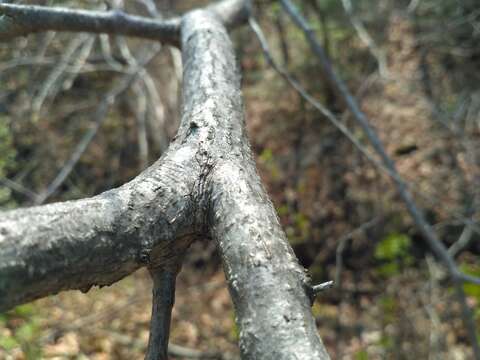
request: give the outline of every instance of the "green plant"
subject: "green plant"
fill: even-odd
[[[379,242],[376,246],[374,254],[375,259],[381,262],[381,265],[377,268],[377,272],[381,275],[386,277],[398,274],[403,267],[411,265],[413,262],[413,257],[410,255],[411,241],[410,237],[406,234],[392,233]]]

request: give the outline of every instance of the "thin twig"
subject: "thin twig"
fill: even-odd
[[[356,15],[354,12],[351,0],[342,0],[343,7],[360,39],[366,45],[377,62],[380,76],[384,78],[388,78],[390,77],[386,63],[386,58],[384,53],[377,45],[373,39],[370,35],[360,19]]]
[[[64,72],[66,67],[68,67],[71,60],[74,56],[78,48],[80,48],[91,36],[87,34],[82,34],[75,37],[69,44],[66,48],[64,53],[60,61],[56,67],[52,70],[43,85],[37,96],[33,99],[32,104],[32,111],[34,115],[34,119],[39,117],[39,113],[45,100],[52,90],[57,82]]]
[[[24,195],[30,199],[33,200],[38,196],[36,193],[29,189],[25,187],[19,183],[5,177],[0,177],[0,183],[12,190]]]
[[[467,247],[471,240],[472,240],[474,231],[473,231],[472,227],[467,224],[464,228],[459,238],[456,242],[452,244],[448,250],[451,256],[455,256],[462,250],[466,247]]]
[[[124,76],[120,82],[120,84],[115,87],[106,95],[97,108],[93,116],[94,120],[93,126],[87,131],[69,159],[55,178],[45,190],[39,194],[35,202],[38,205],[46,201],[50,196],[54,194],[67,178],[95,136],[105,119],[108,111],[118,96],[127,90],[136,79],[141,68],[153,59],[160,49],[160,45],[156,44],[153,51],[146,55],[139,66]]]
[[[282,76],[304,99],[318,110],[338,129],[344,134],[365,157],[382,169],[382,164],[370,154],[368,150],[363,146],[355,136],[343,123],[338,120],[336,116],[321,103],[311,96],[300,84],[300,83],[274,61],[265,36],[259,25],[253,17],[250,17],[249,22],[251,28],[257,37],[259,41],[266,59],[270,66]]]
[[[330,280],[331,281],[324,282],[317,285],[312,286],[312,290],[314,295],[316,296],[317,295],[321,292],[328,289],[332,288],[334,285],[334,281]]]
[[[96,36],[90,36],[87,40],[82,48],[79,52],[74,61],[72,65],[73,71],[68,74],[65,79],[61,88],[65,91],[69,90],[85,65],[91,53],[95,43]]]
[[[136,95],[136,104],[134,104],[134,110],[137,121],[137,138],[139,150],[139,156],[140,170],[143,171],[148,165],[149,155],[149,151],[147,131],[146,125],[147,117],[147,98],[145,93],[145,89],[137,83],[133,88]]]
[[[341,289],[341,273],[343,265],[343,251],[344,251],[348,241],[354,236],[358,234],[362,233],[369,228],[375,225],[380,221],[381,217],[375,217],[369,221],[364,223],[358,227],[348,233],[344,235],[339,239],[338,244],[336,251],[336,259],[335,278],[335,283],[336,287]]]

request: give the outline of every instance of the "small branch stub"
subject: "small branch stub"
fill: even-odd
[[[319,295],[322,291],[332,288],[334,285],[334,281],[332,280],[330,281],[329,281],[312,286],[312,290],[313,294],[314,297]]]

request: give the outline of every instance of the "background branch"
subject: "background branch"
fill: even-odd
[[[45,202],[51,196],[55,193],[68,177],[94,138],[106,118],[110,108],[114,103],[117,97],[126,92],[138,77],[142,70],[158,53],[160,49],[160,44],[155,44],[152,50],[147,51],[147,53],[142,55],[139,63],[132,65],[130,71],[122,77],[118,84],[109,91],[101,101],[93,115],[93,125],[85,134],[77,145],[73,153],[52,182],[48,186],[45,190],[40,193],[35,200],[35,204],[39,205]]]
[[[62,8],[56,8],[28,5],[0,4],[0,40],[7,40],[13,37],[22,36],[32,33],[52,30],[59,31],[101,33],[106,33],[118,35],[125,35],[155,40],[174,45],[178,41],[179,19],[163,20],[156,20],[124,13],[117,10],[105,12],[97,11],[77,10]]]

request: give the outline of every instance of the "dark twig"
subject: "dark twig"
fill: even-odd
[[[17,192],[27,197],[32,200],[36,198],[38,195],[34,192],[20,184],[16,182],[5,177],[0,177],[0,183],[12,190]]]
[[[451,256],[455,256],[466,247],[468,246],[468,245],[471,241],[473,237],[474,231],[470,225],[466,224],[460,236],[456,242],[452,244],[448,250],[451,255]]]
[[[171,312],[174,304],[175,296],[175,283],[177,273],[173,271],[162,269],[149,269],[153,282],[152,313],[150,327],[150,335],[145,360],[167,360],[168,346],[171,318]]]
[[[346,234],[339,239],[338,244],[336,251],[336,257],[335,280],[335,284],[337,288],[341,288],[341,275],[343,264],[343,251],[344,251],[348,241],[355,235],[363,232],[367,229],[377,224],[382,217],[375,217],[369,221],[364,223],[355,229]]]

